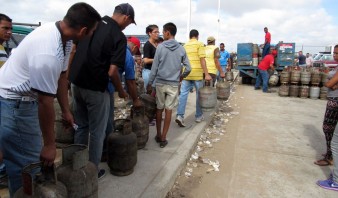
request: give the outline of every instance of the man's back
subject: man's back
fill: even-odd
[[[184,46],[185,50],[186,50],[188,58],[190,62],[191,68],[192,69],[190,74],[184,79],[187,80],[202,80],[203,78],[203,70],[201,66],[200,58],[205,58],[206,54],[205,53],[205,48],[203,43],[198,41],[197,39],[190,39]]]

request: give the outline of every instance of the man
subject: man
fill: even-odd
[[[0,13],[0,68],[1,68],[8,58],[8,55],[3,45],[4,42],[10,40],[12,33],[12,19],[5,15]]]
[[[263,58],[268,54],[270,53],[270,49],[271,35],[268,31],[268,29],[266,26],[264,29],[265,35],[265,39],[263,48],[262,57]]]
[[[4,42],[10,40],[12,33],[12,19],[5,15],[0,13],[0,68],[1,68],[8,58],[8,55],[3,45]],[[0,164],[0,183],[2,184],[1,180],[6,178],[7,174],[6,173],[5,164],[4,164],[1,159]]]
[[[231,66],[230,54],[225,50],[225,46],[224,43],[221,43],[220,46],[220,54],[219,61],[223,72],[225,73],[230,70],[232,65]],[[219,78],[220,74],[218,71],[218,76]]]
[[[189,61],[186,52],[182,46],[175,40],[175,36],[177,32],[176,24],[171,23],[166,23],[163,27],[163,34],[164,42],[158,46],[156,51],[149,79],[149,82],[147,86],[147,90],[151,91],[153,82],[155,81],[157,110],[156,113],[156,124],[157,134],[155,140],[159,143],[161,148],[165,147],[167,144],[166,136],[170,126],[172,113],[172,109],[177,105],[178,95],[178,87],[180,82],[183,78],[187,77],[191,70]],[[164,120],[163,131],[161,126],[163,109],[165,109],[165,116]]]
[[[215,39],[213,36],[209,36],[207,39],[207,44],[205,52],[206,52],[206,56],[205,61],[206,59],[206,65],[210,76],[212,77],[213,81],[213,86],[214,86],[216,79],[216,75],[218,71],[219,73],[221,78],[224,78],[225,76],[223,69],[221,67],[219,59],[220,59],[220,52],[219,48],[215,46]]]
[[[312,55],[311,56],[308,52],[306,55],[306,66],[308,67],[312,67],[313,65],[313,60],[314,62]]]
[[[77,3],[70,7],[64,19],[55,23],[48,23],[38,28],[25,37],[16,50],[9,58],[0,70],[0,103],[1,107],[0,144],[3,154],[9,180],[9,190],[11,198],[17,189],[22,186],[21,171],[23,167],[31,163],[41,160],[45,166],[51,166],[54,162],[56,154],[56,150],[54,128],[55,115],[54,106],[54,98],[57,97],[62,110],[62,115],[64,122],[71,126],[74,124],[73,117],[70,111],[67,92],[68,82],[66,78],[66,72],[72,43],[90,36],[95,29],[100,17],[97,11],[92,7],[85,3]]]
[[[110,107],[110,96],[107,90],[107,86],[110,78],[119,94],[119,97],[124,98],[128,97],[122,86],[117,68],[123,68],[126,57],[126,50],[127,40],[122,32],[126,27],[132,23],[136,24],[134,18],[135,16],[133,7],[129,3],[124,3],[116,6],[112,17],[106,16],[103,17],[95,32],[91,38],[78,43],[73,61],[70,68],[69,78],[72,84],[71,86],[73,95],[74,115],[76,124],[79,126],[75,133],[74,140],[75,144],[82,144],[89,145],[89,160],[97,166],[99,179],[105,175],[105,170],[98,167],[101,157],[103,145]]]
[[[205,61],[205,48],[203,43],[198,41],[199,33],[196,29],[191,30],[189,35],[190,39],[184,46],[191,66],[191,71],[189,75],[182,80],[180,90],[179,103],[177,111],[176,121],[180,127],[185,127],[184,120],[183,122],[184,117],[187,100],[188,95],[191,89],[195,86],[196,92],[196,106],[195,121],[198,123],[204,120],[203,113],[200,105],[199,98],[198,90],[203,86],[203,73],[205,76],[205,80],[208,81],[212,80],[212,79],[208,72]]]
[[[298,63],[300,67],[306,67],[306,57],[304,56],[302,51],[299,51],[298,54]]]
[[[270,93],[268,90],[268,85],[269,75],[267,70],[270,69],[273,71],[274,71],[274,57],[277,55],[277,51],[275,50],[274,49],[271,53],[264,57],[262,61],[259,63],[258,68],[258,75],[256,79],[255,90],[256,90],[260,89],[261,83],[262,81],[263,83],[263,92],[266,93]]]

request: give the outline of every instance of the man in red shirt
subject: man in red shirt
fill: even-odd
[[[268,29],[266,26],[264,29],[265,34],[266,32],[265,36],[265,40],[263,49],[262,56],[263,58],[268,54],[270,53],[270,49],[271,35],[268,31]]]
[[[267,71],[270,67],[273,71],[274,69],[274,58],[277,54],[277,51],[275,50],[274,49],[271,53],[271,54],[266,55],[260,63],[259,62],[258,69],[258,75],[256,79],[255,90],[261,89],[260,88],[261,82],[263,82],[263,92],[265,93],[269,93],[268,89],[268,85],[269,75]]]

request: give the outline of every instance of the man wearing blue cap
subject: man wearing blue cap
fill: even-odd
[[[98,178],[105,176],[105,170],[98,167],[101,157],[106,128],[109,116],[110,96],[107,90],[108,81],[111,80],[119,94],[119,97],[124,98],[128,97],[122,86],[118,71],[119,68],[123,68],[125,61],[127,40],[122,32],[126,27],[132,23],[136,24],[134,19],[135,15],[133,7],[129,3],[124,3],[116,6],[112,17],[104,16],[101,21],[92,37],[78,43],[74,57],[70,68],[69,79],[72,84],[73,102],[75,123],[79,126],[75,133],[75,144],[84,144],[89,146],[89,160],[97,166],[98,170]]]

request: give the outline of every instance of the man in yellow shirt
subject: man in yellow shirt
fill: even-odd
[[[190,39],[184,46],[191,66],[191,71],[189,75],[182,80],[180,90],[179,103],[177,111],[176,121],[180,127],[185,127],[184,120],[183,122],[185,111],[188,95],[191,89],[195,86],[196,92],[196,106],[195,121],[198,123],[204,120],[203,113],[201,107],[199,103],[199,96],[198,91],[203,85],[203,73],[206,81],[212,80],[211,76],[209,75],[205,60],[206,55],[205,52],[205,47],[203,43],[198,41],[199,34],[198,30],[191,30],[189,35]]]
[[[217,71],[220,73],[220,77],[223,78],[225,77],[225,74],[222,69],[219,62],[220,54],[219,48],[216,46],[215,45],[215,39],[213,36],[209,36],[207,39],[206,54],[206,59],[205,57],[206,63],[206,65],[210,76],[212,77],[213,81],[213,87],[216,81]]]

